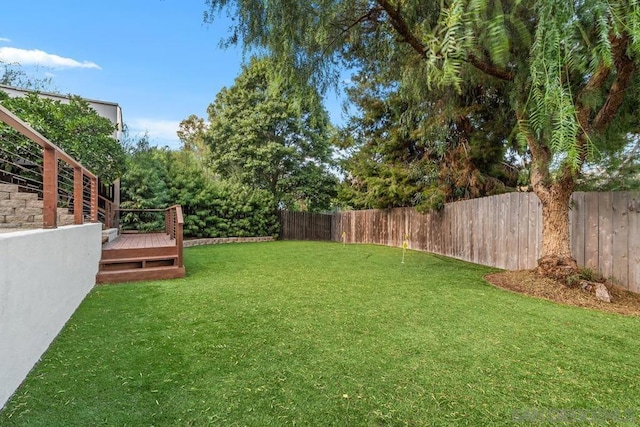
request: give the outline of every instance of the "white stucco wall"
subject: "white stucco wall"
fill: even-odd
[[[57,335],[95,283],[101,252],[101,224],[87,224],[63,227],[49,230],[32,230],[0,234],[0,409],[5,404]]]

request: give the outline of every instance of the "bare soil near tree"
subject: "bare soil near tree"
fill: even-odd
[[[487,281],[497,287],[514,292],[553,301],[561,304],[589,308],[607,312],[629,315],[640,316],[640,295],[626,290],[610,282],[604,283],[613,299],[610,303],[604,302],[597,299],[595,293],[582,290],[580,286],[569,286],[558,281],[540,276],[534,271],[509,271],[489,274],[484,277]]]

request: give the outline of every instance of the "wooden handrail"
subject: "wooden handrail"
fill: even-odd
[[[169,209],[170,208],[161,209],[136,209],[130,208],[132,209],[126,208],[117,208],[113,210],[115,211],[122,212],[166,212],[167,209]]]
[[[58,160],[62,160],[71,166],[74,170],[74,224],[83,224],[83,177],[87,176],[90,181],[90,217],[92,222],[98,222],[98,178],[77,161],[26,123],[0,104],[0,121],[5,123],[30,140],[43,148],[43,228],[57,228],[58,182]]]

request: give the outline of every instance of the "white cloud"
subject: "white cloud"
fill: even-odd
[[[28,50],[9,47],[0,47],[0,60],[11,63],[18,63],[25,66],[34,65],[56,68],[87,68],[102,69],[98,65],[93,62],[86,61],[80,62],[71,58],[62,57],[57,55],[48,53],[38,49]]]
[[[160,145],[168,145],[172,148],[177,148],[180,144],[176,133],[179,128],[180,121],[163,120],[159,119],[143,118],[129,120],[127,123],[133,134],[140,135],[144,134],[146,132],[149,136],[151,142],[160,142]]]
[[[8,38],[0,37],[0,42],[9,43],[12,41]]]

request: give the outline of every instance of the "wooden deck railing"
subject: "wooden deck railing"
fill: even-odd
[[[171,238],[176,240],[176,245],[178,249],[178,266],[183,267],[183,233],[184,221],[181,205],[175,205],[165,209],[165,229]]]
[[[98,214],[103,216],[103,222],[107,228],[114,228],[115,224],[116,213],[118,210],[116,204],[106,198],[102,196],[98,196]]]
[[[43,149],[42,187],[43,201],[43,228],[57,228],[58,186],[58,160],[65,162],[73,169],[73,188],[74,224],[82,224],[84,220],[83,216],[83,202],[84,198],[83,185],[84,178],[87,177],[90,183],[90,189],[87,204],[89,208],[90,222],[98,222],[98,178],[78,162],[7,109],[0,105],[0,120],[10,126]]]

